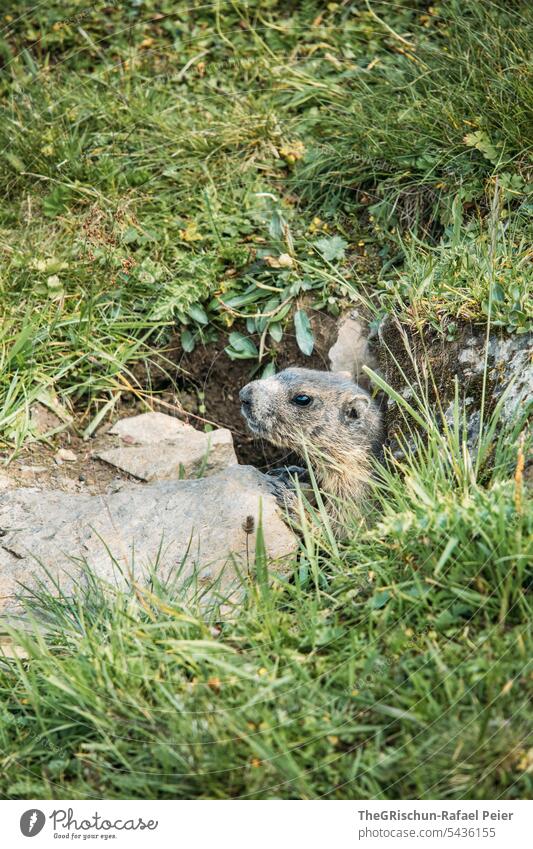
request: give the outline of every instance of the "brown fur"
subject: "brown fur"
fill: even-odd
[[[297,451],[303,457],[307,454],[322,490],[333,497],[332,504],[338,501],[362,502],[372,473],[371,457],[380,453],[383,442],[383,419],[379,408],[367,392],[354,382],[348,372],[332,373],[299,368],[289,368],[270,378],[250,382],[241,391],[242,412],[251,431],[278,446]],[[294,399],[302,394],[312,399],[308,406],[298,406]]]

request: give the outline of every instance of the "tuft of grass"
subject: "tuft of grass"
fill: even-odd
[[[530,58],[533,19],[526,3],[509,4],[504,8],[492,3],[472,3],[467,8],[458,0],[449,3],[420,12],[414,7],[405,9],[402,23],[408,28],[406,36],[383,29],[384,51],[376,51],[366,64],[362,61],[340,62],[335,85],[315,89],[316,112],[310,119],[315,145],[297,173],[297,184],[303,195],[319,205],[359,201],[391,236],[407,226],[429,234],[454,221],[454,204],[485,206],[485,193],[495,173],[515,207],[530,199],[532,78]],[[344,14],[372,26],[377,25],[374,12],[351,9]]]
[[[492,326],[504,329],[507,333],[528,334],[533,328],[533,277],[530,266],[533,256],[529,242],[520,231],[497,220],[492,227],[473,222],[451,228],[435,247],[425,244],[413,233],[406,235],[404,243],[405,260],[402,266],[383,276],[379,298],[381,310],[394,312],[405,325],[429,325],[453,338],[454,331],[464,322],[480,323],[489,319]]]

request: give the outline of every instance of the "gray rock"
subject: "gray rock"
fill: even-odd
[[[15,643],[9,638],[4,638],[0,635],[0,659],[5,658],[14,659],[12,658],[25,659],[29,657],[28,652],[23,648]]]
[[[141,480],[152,481],[194,476],[199,474],[208,476],[237,463],[230,431],[223,428],[204,435],[195,431],[183,435],[183,439],[170,443],[164,442],[146,446],[116,448],[96,453],[98,458]]]
[[[354,310],[340,318],[338,325],[338,333],[336,341],[329,351],[328,355],[330,362],[331,371],[336,372],[348,371],[354,380],[364,386],[368,384],[369,380],[362,368],[366,365],[375,370],[377,369],[377,362],[369,346],[367,323],[359,316],[358,312]]]
[[[223,428],[206,433],[199,431],[175,418],[158,412],[144,414],[118,421],[108,433],[119,436],[126,444],[95,453],[98,458],[144,481],[151,481],[193,476],[197,475],[208,476],[237,463],[231,432]]]
[[[183,434],[191,431],[196,432],[191,426],[174,417],[158,412],[150,412],[118,420],[109,430],[108,433],[120,436],[122,440],[130,444],[149,445],[164,441],[170,441],[180,438]]]
[[[504,418],[510,418],[519,405],[531,404],[533,400],[533,338],[531,334],[508,336],[494,335],[489,339],[488,353],[489,379],[491,383],[494,397],[498,398],[506,391],[502,411]],[[466,343],[465,347],[459,353],[458,360],[462,367],[464,378],[468,379],[483,373],[485,361],[485,347],[483,338],[472,336]]]
[[[235,598],[239,597],[237,570],[244,574],[253,563],[257,529],[260,515],[268,554],[276,574],[286,574],[297,545],[296,537],[284,522],[266,476],[250,466],[234,466],[209,478],[187,481],[164,481],[148,485],[129,484],[117,492],[101,496],[54,491],[45,493],[28,487],[0,493],[0,610],[13,614],[20,610],[21,584],[34,588],[39,579],[55,594],[57,581],[63,592],[69,594],[86,580],[88,564],[96,575],[108,582],[123,584],[129,575],[142,582],[153,568],[162,580],[177,578],[181,586],[191,579],[205,589]]]
[[[60,448],[55,455],[55,459],[56,463],[60,464],[63,462],[76,462],[78,458],[76,454],[71,449]]]
[[[42,392],[42,401],[36,401],[31,405],[30,412],[30,418],[31,428],[34,433],[40,435],[56,433],[64,429],[73,419],[51,396],[47,397],[47,392]]]

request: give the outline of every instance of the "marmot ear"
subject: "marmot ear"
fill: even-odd
[[[346,421],[355,421],[364,415],[370,403],[370,399],[367,395],[357,394],[345,400],[341,406],[341,416]]]

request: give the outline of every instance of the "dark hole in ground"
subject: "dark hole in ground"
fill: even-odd
[[[231,360],[225,352],[226,340],[221,339],[216,343],[206,346],[199,346],[190,354],[178,353],[177,364],[189,374],[186,383],[202,394],[205,407],[205,416],[232,431],[237,455],[240,462],[253,465],[263,470],[281,464],[295,464],[298,458],[291,452],[277,448],[255,437],[247,430],[240,412],[239,390],[248,382],[260,376],[261,372],[253,360]],[[299,366],[323,370],[329,368],[328,351],[336,337],[336,321],[328,315],[317,311],[310,316],[316,345],[311,356],[302,354],[292,333],[286,331],[280,343],[276,345],[276,369],[281,370],[290,366]],[[236,328],[244,333],[246,328]]]
[[[165,353],[167,361],[160,369],[156,362],[151,364],[148,375],[137,369],[136,377],[144,385],[149,384],[160,391],[174,382],[179,391],[179,400],[184,410],[196,415],[200,415],[219,426],[228,428],[233,434],[236,453],[240,463],[253,465],[263,470],[279,465],[298,463],[298,457],[292,453],[275,447],[248,432],[240,412],[239,390],[249,381],[260,377],[262,368],[270,361],[266,356],[261,367],[253,360],[231,360],[224,350],[228,343],[226,336],[221,332],[217,341],[206,345],[198,344],[193,352],[187,353],[182,350],[179,334],[173,337]],[[325,370],[329,369],[328,351],[336,338],[336,320],[325,312],[308,310],[315,340],[312,356],[305,356],[299,349],[293,333],[286,331],[280,343],[271,346],[271,350],[275,350],[276,369],[281,370],[290,366],[297,366]],[[236,324],[233,329],[246,334],[246,326]],[[176,374],[172,375],[168,360],[176,364]],[[200,423],[191,417],[191,423],[200,427]],[[170,413],[169,409],[162,406],[160,411]]]

